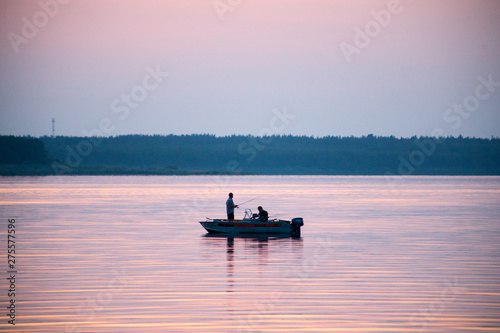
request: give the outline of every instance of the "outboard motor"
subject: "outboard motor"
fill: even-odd
[[[300,238],[301,236],[300,228],[304,225],[303,218],[299,218],[301,217],[297,218],[293,218],[291,222],[292,229],[291,234],[292,237],[296,238]]]

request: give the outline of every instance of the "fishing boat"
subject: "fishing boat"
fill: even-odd
[[[241,220],[214,219],[208,218],[204,221],[200,221],[200,224],[210,233],[244,234],[286,234],[295,237],[300,237],[300,229],[304,224],[302,218],[294,218],[290,220],[270,219],[266,221],[262,221],[256,217],[256,214],[252,214],[248,208],[245,212],[245,217]]]

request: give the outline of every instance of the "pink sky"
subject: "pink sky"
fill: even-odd
[[[300,119],[285,129],[285,133],[313,135],[431,135],[433,129],[440,127],[449,135],[500,136],[499,92],[481,104],[475,113],[454,130],[442,117],[446,110],[473,93],[479,77],[491,75],[500,82],[500,2],[492,0],[400,1],[399,6],[393,1],[283,1],[243,0],[220,17],[212,1],[118,1],[74,0],[59,6],[54,15],[26,44],[20,44],[16,53],[8,34],[22,36],[23,16],[32,22],[33,16],[43,10],[41,4],[54,4],[57,0],[27,1],[3,0],[0,6],[0,71],[1,77],[0,134],[47,135],[51,116],[57,117],[59,134],[80,135],[84,129],[95,127],[102,118],[109,116],[112,102],[141,82],[147,66],[160,66],[171,75],[157,90],[152,91],[127,120],[120,121],[113,135],[132,133],[172,133],[257,134],[272,116],[272,109],[286,107]],[[401,8],[370,42],[347,60],[340,47],[342,42],[354,45],[355,31],[374,21],[373,11],[380,13],[391,6]]]

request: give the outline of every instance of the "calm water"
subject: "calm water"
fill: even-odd
[[[0,330],[20,332],[454,332],[500,331],[500,177],[408,177],[402,178],[368,177],[116,177],[0,177],[1,244],[2,258],[0,302],[3,309],[7,306],[7,218],[16,218],[16,305],[16,327],[7,324],[8,316],[1,315]],[[235,214],[241,219],[244,208],[264,207],[272,217],[286,218],[303,217],[302,238],[239,238],[209,237],[197,221],[225,216],[225,201],[229,191],[235,192],[235,204],[263,196],[243,205]]]

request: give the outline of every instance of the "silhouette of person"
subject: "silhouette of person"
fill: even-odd
[[[235,205],[233,201],[233,193],[229,193],[229,197],[226,202],[227,219],[230,220],[234,220],[234,208],[238,208],[238,205]]]
[[[259,213],[257,217],[258,219],[259,217],[260,221],[268,221],[268,212],[263,209],[262,206],[259,206],[258,209]]]

